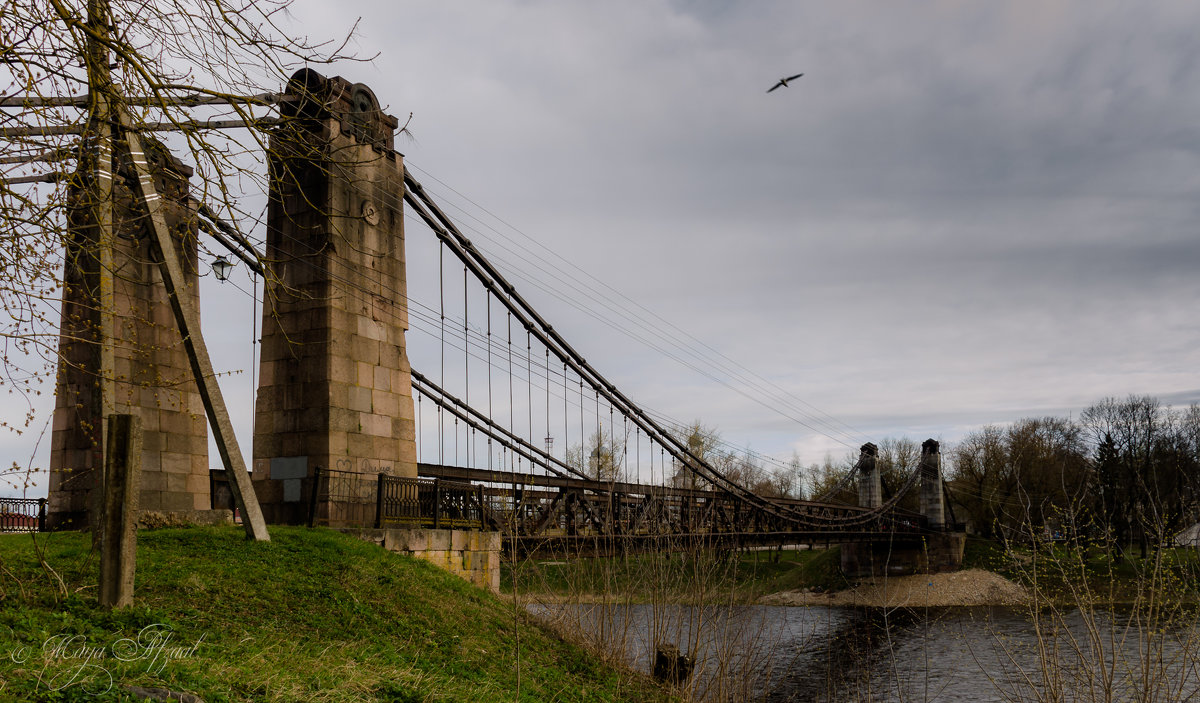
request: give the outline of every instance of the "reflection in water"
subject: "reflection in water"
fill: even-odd
[[[1200,649],[1195,622],[1148,636],[1131,613],[1083,616],[1077,610],[1060,617],[1047,616],[1035,624],[1026,611],[1002,608],[906,609],[751,606],[705,606],[605,605],[534,606],[530,609],[641,671],[650,671],[654,643],[671,643],[696,656],[697,668],[688,691],[700,701],[829,701],[962,701],[1113,700],[1179,701],[1200,697]]]

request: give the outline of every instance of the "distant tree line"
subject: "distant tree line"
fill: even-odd
[[[899,492],[912,473],[917,469],[921,456],[920,443],[910,438],[889,438],[879,440],[875,466],[879,470],[884,497],[889,498]],[[853,469],[860,456],[857,452],[845,455],[839,462],[828,454],[822,463],[810,465],[806,472],[812,487],[810,492],[812,500],[856,504],[858,499],[856,480],[846,485],[839,484],[848,471]],[[918,497],[916,492],[910,492],[897,504],[901,509],[918,510]]]
[[[1133,395],[1123,399],[1106,398],[1086,408],[1077,418],[1051,417],[1025,418],[1008,425],[987,425],[967,434],[957,445],[942,444],[943,467],[952,518],[967,523],[971,532],[987,537],[1012,538],[1110,539],[1122,549],[1136,544],[1144,554],[1150,545],[1170,538],[1200,520],[1200,405],[1176,410],[1153,397]],[[920,463],[920,444],[911,438],[886,438],[880,441],[877,460],[885,498],[895,495]],[[833,491],[859,458],[849,454],[839,461],[829,457],[806,468],[810,499],[849,503],[857,502],[857,487],[854,482]],[[917,510],[917,496],[912,491],[899,502],[901,508]]]
[[[1055,417],[1023,418],[1009,425],[987,425],[967,434],[956,446],[941,445],[952,518],[967,523],[973,532],[986,537],[1025,538],[1036,535],[1057,538],[1111,539],[1122,548],[1137,544],[1142,550],[1200,521],[1200,405],[1177,410],[1150,396],[1108,397],[1086,408],[1077,418]],[[763,496],[856,503],[857,483],[841,486],[840,481],[859,459],[857,453],[804,466],[797,457],[770,467],[750,452],[729,448],[716,430],[697,421],[676,430],[676,437],[699,459],[733,481]],[[601,481],[624,480],[625,442],[600,430],[583,446],[571,447],[568,462]],[[916,469],[921,457],[920,442],[909,438],[883,438],[878,444],[877,461],[885,498],[896,494]],[[689,458],[672,460],[667,479],[672,486],[701,489],[711,488]],[[900,508],[918,510],[915,490],[900,501]]]
[[[734,482],[764,496],[771,497],[802,498],[805,470],[796,455],[789,461],[768,468],[762,458],[749,451],[729,447],[715,428],[705,426],[698,420],[675,429],[674,436],[687,448],[690,455],[682,459],[672,458],[665,482],[675,487],[708,490],[712,488],[697,465],[703,462]],[[638,480],[629,464],[628,437],[616,437],[603,427],[589,437],[586,443],[570,446],[565,463],[593,479],[606,482]]]
[[[1077,419],[1056,417],[1026,418],[1005,427],[989,425],[970,433],[949,453],[949,492],[975,532],[987,536],[1013,537],[1036,529],[1052,537],[1077,538],[1111,537],[1121,549],[1137,543],[1144,554],[1149,544],[1164,540],[1197,521],[1200,504],[1200,406],[1176,410],[1149,396],[1131,396],[1125,399],[1107,398],[1087,407]]]
[[[701,460],[733,482],[765,497],[804,498],[803,476],[804,470],[796,454],[788,461],[768,468],[762,458],[747,450],[740,450],[727,446],[715,428],[707,427],[697,420],[687,426],[677,428],[675,435],[687,448],[690,455]],[[672,486],[705,489],[710,488],[708,482],[701,478],[690,458],[673,460],[670,481]]]

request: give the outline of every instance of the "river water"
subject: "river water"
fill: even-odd
[[[696,699],[706,701],[827,701],[831,702],[940,701],[1200,701],[1200,629],[1195,621],[1163,626],[1130,612],[1085,614],[1077,610],[1033,616],[1028,610],[999,608],[954,608],[921,610],[835,607],[608,605],[531,606],[533,613],[642,672],[651,670],[653,643],[670,643],[694,655],[697,670],[686,686]]]

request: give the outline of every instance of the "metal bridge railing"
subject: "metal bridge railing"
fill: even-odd
[[[322,469],[318,469],[305,490],[310,501],[309,523],[338,527],[418,527],[501,531],[512,537],[577,538],[600,536],[733,535],[740,539],[763,535],[791,534],[825,538],[865,539],[874,534],[915,535],[929,531],[922,516],[898,510],[869,521],[852,522],[864,509],[840,505],[793,501],[792,509],[805,515],[808,521],[797,525],[720,493],[612,483],[614,490],[600,491],[588,481],[561,479],[562,485],[528,485],[534,478],[511,475],[508,482],[494,472],[481,472],[482,482],[461,476],[413,478]],[[454,469],[462,474],[473,470]]]
[[[438,528],[485,528],[482,488],[471,484],[436,479],[403,478],[380,474],[378,480],[378,500],[376,528],[390,525],[425,526]]]
[[[28,498],[2,497],[0,501],[0,533],[43,532],[46,528],[46,508],[47,500],[43,498]]]
[[[326,525],[336,527],[383,527],[394,526],[472,529],[486,529],[483,488],[469,483],[444,480],[398,477],[380,473],[376,475],[316,468],[312,481],[315,490],[310,491],[309,525]]]

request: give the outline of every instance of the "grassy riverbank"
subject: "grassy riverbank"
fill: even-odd
[[[393,554],[333,531],[273,526],[271,543],[246,542],[240,528],[193,528],[140,532],[135,607],[110,613],[96,605],[96,558],[86,534],[64,533],[37,536],[48,569],[36,560],[33,538],[27,535],[0,535],[0,701],[131,701],[122,684],[195,693],[208,703],[291,701],[342,703],[429,701],[666,701],[668,695],[641,676],[608,667],[583,650],[548,633],[505,602],[423,562]]]
[[[587,601],[601,597],[648,603],[749,603],[771,594],[789,594],[789,598],[770,601],[799,604],[870,603],[872,596],[863,596],[863,588],[883,587],[887,581],[903,585],[904,577],[868,580],[859,589],[841,574],[839,548],[803,550],[653,554],[562,560],[527,560],[512,567],[506,564],[501,587],[505,593],[552,600]],[[1082,548],[1060,544],[1016,545],[1007,549],[1000,543],[969,538],[964,557],[962,583],[955,583],[956,592],[930,604],[1009,605],[1027,601],[1057,606],[1132,605],[1149,601],[1182,605],[1200,603],[1200,556],[1195,549],[1171,548],[1143,558],[1133,554],[1117,561],[1109,551],[1093,546]],[[846,598],[824,598],[829,593],[841,593]]]
[[[1171,547],[1149,551],[1145,558],[1132,551],[1119,557],[1113,548],[1098,544],[1041,543],[1034,545],[1019,544],[1006,549],[998,542],[975,539],[968,539],[963,568],[979,568],[994,572],[1027,588],[1038,602],[1056,605],[1074,606],[1154,604],[1180,606],[1200,603],[1200,552],[1190,548]]]
[[[702,551],[697,553],[634,554],[610,558],[581,558],[566,560],[527,559],[514,566],[505,563],[501,587],[502,592],[583,600],[603,594],[620,596],[635,602],[750,602],[769,593],[806,588],[821,591],[839,590],[849,585],[840,572],[840,552],[834,549],[731,552]]]

